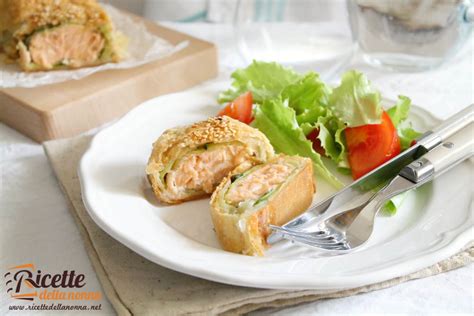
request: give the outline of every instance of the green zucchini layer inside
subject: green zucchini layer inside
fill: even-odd
[[[226,213],[233,214],[241,214],[247,212],[252,212],[265,206],[284,186],[290,179],[296,175],[299,169],[297,163],[293,161],[289,160],[285,160],[285,163],[291,166],[293,169],[286,180],[281,183],[277,186],[264,193],[256,199],[250,200],[246,200],[238,203],[238,205],[235,205],[229,202],[226,198],[229,191],[240,182],[245,180],[246,177],[255,172],[259,169],[266,165],[258,165],[251,168],[243,173],[234,175],[231,177],[231,181],[227,187],[223,188],[220,199],[223,208]]]

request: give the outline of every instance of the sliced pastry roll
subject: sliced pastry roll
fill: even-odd
[[[311,204],[315,190],[315,184],[313,178],[312,164],[310,159],[294,156],[278,155],[263,164],[255,166],[247,170],[235,170],[223,180],[211,197],[211,214],[217,236],[222,246],[226,250],[237,253],[262,256],[267,245],[266,238],[270,233],[269,224],[282,225],[306,210]]]
[[[173,204],[195,199],[210,195],[225,176],[231,171],[239,166],[244,169],[263,162],[274,156],[274,151],[265,135],[258,130],[236,120],[224,116],[212,118],[189,126],[170,129],[164,132],[153,145],[153,149],[146,170],[147,176],[155,194],[160,201]]]
[[[97,65],[110,62],[117,62],[125,56],[127,40],[121,33],[115,31],[111,20],[102,7],[94,0],[0,0],[0,50],[4,52],[10,60],[16,61],[24,71],[32,71],[75,68]]]

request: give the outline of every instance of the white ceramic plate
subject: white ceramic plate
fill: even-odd
[[[150,260],[171,269],[210,280],[237,285],[265,288],[295,289],[310,288],[314,289],[347,288],[378,282],[406,274],[433,264],[456,253],[472,239],[472,174],[473,166],[472,161],[466,161],[431,183],[410,194],[394,217],[379,216],[376,221],[374,234],[365,248],[358,252],[335,257],[319,257],[316,251],[283,241],[272,247],[263,258],[245,256],[223,251],[220,247],[215,236],[209,213],[209,199],[189,202],[174,206],[160,205],[155,199],[146,180],[144,171],[153,143],[165,129],[198,121],[215,114],[217,110],[215,98],[218,90],[224,89],[227,85],[213,85],[180,93],[159,97],[146,102],[132,111],[116,123],[97,134],[81,162],[79,172],[84,202],[90,215],[101,228],[126,246]],[[416,128],[426,130],[438,124],[439,120],[420,108],[414,107],[410,118]],[[319,201],[332,192],[320,180],[315,200]]]

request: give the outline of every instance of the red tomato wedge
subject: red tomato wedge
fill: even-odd
[[[238,97],[232,102],[226,105],[218,114],[219,117],[225,115],[242,122],[247,124],[251,123],[253,119],[252,114],[253,98],[251,92],[246,92]]]
[[[352,172],[352,176],[354,180],[359,178],[399,154],[401,150],[399,137],[395,128],[390,118],[386,112],[383,112],[381,124],[373,124],[344,129],[348,151],[348,159]]]
[[[325,156],[325,151],[323,147],[322,146],[320,139],[318,138],[319,134],[319,129],[316,128],[310,132],[306,137],[306,138],[312,142],[312,146],[314,150],[318,153],[323,156]]]

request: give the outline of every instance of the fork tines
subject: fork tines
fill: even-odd
[[[339,236],[328,231],[324,229],[311,232],[290,229],[273,225],[269,225],[273,230],[281,234],[283,238],[306,245],[326,250],[349,250],[350,248],[346,242],[343,236]]]

